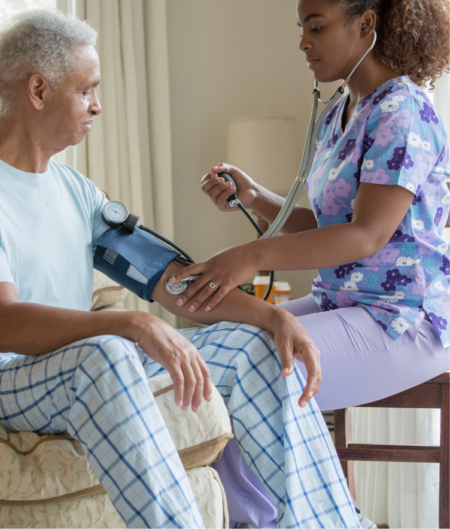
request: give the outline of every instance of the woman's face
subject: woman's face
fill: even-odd
[[[327,0],[299,0],[297,7],[297,19],[302,32],[299,48],[305,53],[309,68],[314,72],[315,79],[320,82],[330,82],[347,78],[351,71],[367,50],[369,46],[367,36],[369,30],[362,31],[363,17],[357,17],[350,23],[345,21],[340,5],[332,3]]]

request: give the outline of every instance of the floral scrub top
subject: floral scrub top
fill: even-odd
[[[319,227],[351,222],[354,202],[360,182],[383,185],[400,185],[416,195],[406,215],[385,247],[374,256],[334,268],[320,269],[313,283],[313,294],[316,302],[324,311],[357,305],[364,306],[390,336],[398,339],[424,310],[429,317],[446,348],[450,345],[450,276],[449,245],[443,240],[443,232],[450,207],[450,193],[445,181],[449,176],[447,136],[443,123],[424,91],[405,76],[387,81],[361,102],[343,132],[341,123],[346,97],[337,102],[323,122],[319,131],[311,174],[307,182],[308,193]]]

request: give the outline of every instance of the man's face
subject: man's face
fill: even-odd
[[[95,116],[100,114],[101,106],[97,98],[96,89],[100,82],[100,66],[98,54],[93,46],[82,46],[75,51],[75,72],[67,76],[60,85],[56,92],[51,91],[44,108],[44,116],[47,141],[51,141],[54,147],[61,150],[70,145],[75,145],[81,142],[90,130]]]

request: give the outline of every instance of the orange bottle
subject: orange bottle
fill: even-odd
[[[292,290],[288,282],[280,282],[276,281],[274,282],[273,297],[273,304],[276,305],[290,301],[291,299]]]
[[[265,298],[264,297],[270,282],[270,276],[255,276],[253,283],[255,291],[255,297],[261,299]],[[267,300],[269,303],[273,304],[273,300],[274,286],[273,286],[270,294]]]

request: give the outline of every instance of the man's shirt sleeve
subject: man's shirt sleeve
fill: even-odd
[[[108,200],[103,192],[98,189],[94,184],[94,210],[92,230],[92,241],[94,241],[110,228],[104,223],[102,219],[102,214],[104,205],[108,202]]]
[[[2,248],[0,246],[0,283],[3,282],[8,282],[14,284],[15,284],[15,282],[12,275],[9,264],[6,254]]]

